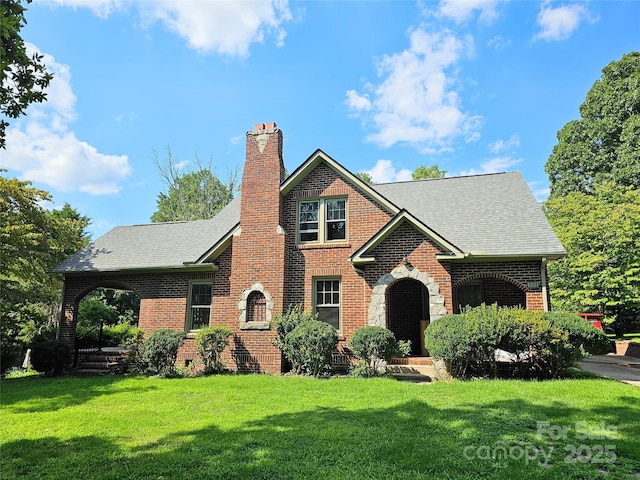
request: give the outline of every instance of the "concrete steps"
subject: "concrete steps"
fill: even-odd
[[[387,366],[387,372],[391,374],[395,379],[402,381],[407,381],[416,383],[431,382],[435,381],[435,371],[431,357],[406,357],[392,359]]]
[[[74,374],[81,375],[101,375],[119,373],[123,373],[127,368],[127,350],[116,348],[118,347],[106,347],[102,350],[98,351],[93,350],[87,351],[80,351],[76,368],[73,371]]]

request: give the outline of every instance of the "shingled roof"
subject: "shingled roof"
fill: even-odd
[[[519,171],[494,174],[444,178],[374,185],[374,189],[398,206],[405,209],[427,226],[465,253],[477,256],[502,256],[506,257],[523,256],[537,256],[553,258],[564,255],[565,251]]]
[[[52,271],[56,273],[128,271],[143,270],[174,269],[183,268],[195,262],[240,222],[240,197],[230,203],[212,219],[186,222],[170,222],[116,227],[55,267]]]
[[[519,171],[505,173],[372,185],[373,189],[400,209],[405,209],[421,222],[467,255],[483,257],[546,257],[550,259],[562,256],[565,252]],[[173,269],[188,268],[198,262],[238,226],[240,219],[240,195],[212,219],[188,222],[159,223],[115,228],[54,268],[54,273],[102,272]]]

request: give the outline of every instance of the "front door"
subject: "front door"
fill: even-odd
[[[424,331],[429,321],[429,292],[425,285],[415,279],[403,278],[395,282],[388,287],[386,296],[387,306],[387,326],[394,334],[397,340],[411,340],[411,355],[418,356],[428,354],[424,349]]]

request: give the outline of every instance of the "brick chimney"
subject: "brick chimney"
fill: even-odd
[[[285,174],[282,152],[283,139],[282,132],[277,128],[275,123],[255,124],[254,130],[246,133],[246,157],[241,187],[240,231],[233,237],[232,252],[231,297],[239,303],[236,314],[243,329],[256,326],[242,324],[244,303],[250,290],[262,291],[268,302],[268,316],[283,310],[283,303],[285,264],[285,233],[281,226],[281,205],[280,186]],[[251,338],[243,336],[246,349],[251,350]]]
[[[241,228],[249,227],[263,229],[265,234],[272,234],[280,223],[280,185],[284,178],[285,172],[282,156],[283,135],[274,122],[263,124],[256,124],[253,131],[246,132],[246,157],[241,188]]]

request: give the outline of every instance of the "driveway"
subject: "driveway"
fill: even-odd
[[[580,363],[581,367],[586,371],[621,381],[636,386],[640,386],[640,358],[611,354],[606,355],[593,355],[583,359]]]

